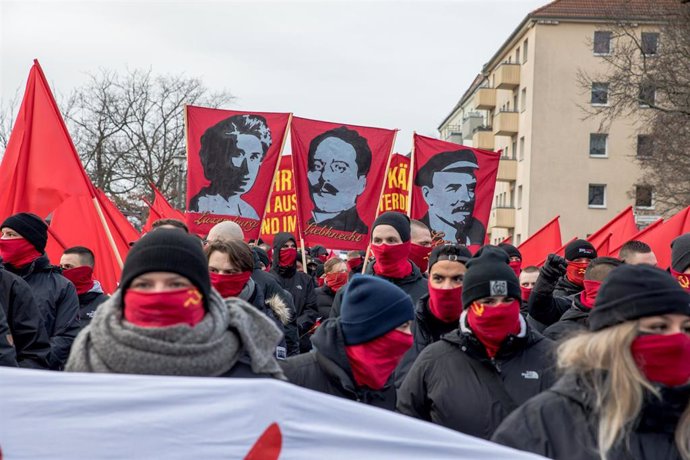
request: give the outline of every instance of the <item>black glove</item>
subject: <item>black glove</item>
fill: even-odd
[[[552,282],[556,282],[559,278],[566,274],[567,266],[567,261],[562,257],[556,254],[549,254],[544,265],[541,270],[541,275],[547,280]]]

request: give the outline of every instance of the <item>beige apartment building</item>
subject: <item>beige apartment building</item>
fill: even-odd
[[[605,11],[607,1],[557,0],[530,13],[490,59],[439,127],[442,139],[478,148],[502,151],[488,231],[494,245],[510,235],[514,244],[519,244],[553,218],[559,214],[563,241],[575,236],[584,237],[596,230],[629,205],[634,205],[638,225],[644,226],[657,219],[652,190],[643,184],[635,156],[648,154],[644,131],[634,117],[616,120],[607,130],[601,132],[599,119],[585,119],[584,107],[608,103],[608,90],[605,80],[584,89],[577,79],[580,69],[591,75],[606,71],[602,57],[617,45]],[[648,54],[656,54],[659,37],[652,22],[631,10],[631,18],[638,27]]]

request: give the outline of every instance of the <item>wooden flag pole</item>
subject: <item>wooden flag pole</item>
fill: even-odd
[[[95,207],[107,236],[111,247],[113,251],[117,261],[120,269],[124,268],[123,267],[123,262],[118,250],[116,244],[109,227],[108,226],[106,220],[99,202],[98,201],[97,197],[93,196],[92,201]]]
[[[412,181],[414,176],[415,158],[415,150],[414,137],[416,136],[416,132],[413,132],[413,143],[411,151],[410,160],[410,168],[408,180],[408,197],[407,210],[407,214],[411,219],[411,205],[412,197],[413,185]]]
[[[300,235],[300,242],[302,254],[303,272],[308,274],[307,267],[306,253],[304,240]]]

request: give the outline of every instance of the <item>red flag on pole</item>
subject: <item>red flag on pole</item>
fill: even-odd
[[[129,244],[138,240],[140,236],[139,233],[102,190],[96,188],[97,197],[105,215],[109,226],[114,236],[119,251],[124,261],[129,250]]]
[[[547,255],[556,251],[562,245],[560,225],[559,220],[560,216],[555,217],[517,247],[522,255],[522,266],[525,267],[532,265],[537,265],[544,261]]]
[[[272,245],[274,235],[281,232],[288,232],[296,235],[297,227],[297,210],[295,186],[293,174],[292,161],[292,155],[285,155],[280,158],[278,171],[274,182],[264,218],[262,222],[261,239],[267,244]]]
[[[409,193],[409,174],[410,158],[400,154],[396,153],[391,158],[390,164],[386,176],[386,180],[380,202],[379,207],[379,214],[387,211],[395,211],[403,213],[407,213],[408,206],[407,202]]]
[[[611,240],[614,234],[609,233],[607,237],[602,240],[599,244],[595,246],[595,249],[598,257],[606,257],[610,255],[611,244]]]
[[[610,246],[615,248],[620,246],[631,239],[638,231],[635,220],[632,206],[629,206],[598,230],[590,235],[587,239],[595,248],[603,244],[610,234],[612,235],[610,239]]]
[[[144,200],[149,207],[149,214],[147,220],[142,229],[143,232],[148,232],[151,230],[153,222],[160,219],[176,219],[185,222],[185,217],[183,213],[171,206],[166,199],[152,182],[151,186],[154,192],[154,198],[153,203],[150,203],[146,200]]]
[[[540,267],[545,263],[546,259],[548,256],[548,254],[556,254],[562,257],[565,257],[565,250],[566,246],[577,239],[577,237],[573,237],[573,238],[564,244],[558,249],[554,251],[550,252],[542,259],[540,263],[536,264],[536,265]]]

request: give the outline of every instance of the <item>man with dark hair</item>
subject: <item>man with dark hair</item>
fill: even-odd
[[[63,270],[63,276],[71,281],[74,285],[77,291],[80,306],[79,313],[79,324],[81,329],[88,325],[94,317],[97,307],[109,298],[104,292],[99,282],[93,279],[93,271],[95,264],[95,257],[92,251],[85,247],[79,246],[75,246],[64,251],[60,261],[60,265]]]
[[[323,133],[311,141],[308,154],[308,178],[310,194],[314,206],[310,223],[335,230],[368,234],[368,228],[360,218],[356,208],[356,200],[366,189],[366,178],[371,165],[372,154],[367,140],[354,130],[342,126]]]
[[[240,216],[252,219],[261,219],[255,209],[248,203],[241,199],[241,195],[251,190],[256,180],[260,167],[272,142],[271,133],[264,117],[257,115],[235,115],[219,122],[205,131],[201,138],[201,147],[199,153],[205,176],[211,183],[190,200],[189,209],[193,212],[208,212],[212,214]]]
[[[528,303],[532,290],[535,285],[539,275],[539,267],[532,265],[528,266],[521,270],[519,277],[523,307],[522,309],[523,313],[527,314],[527,307]]]
[[[409,258],[420,270],[424,274],[427,272],[429,264],[429,257],[433,248],[433,239],[430,230],[427,225],[418,220],[412,219],[410,220],[411,238],[411,246]]]
[[[152,223],[152,230],[160,228],[164,228],[179,229],[183,230],[185,233],[189,234],[189,230],[186,224],[179,219],[169,218],[162,219],[158,219]]]
[[[463,149],[461,150],[444,152],[437,154],[421,167],[415,179],[415,185],[421,187],[423,196],[429,208],[428,212],[421,220],[426,224],[437,234],[441,235],[445,240],[467,245],[478,244],[484,244],[485,228],[483,224],[473,217],[475,202],[476,172],[479,167],[476,157],[471,150]]]
[[[646,264],[654,266],[657,266],[657,258],[649,245],[640,241],[632,240],[625,243],[621,248],[619,252],[619,258],[627,264],[631,265]]]

